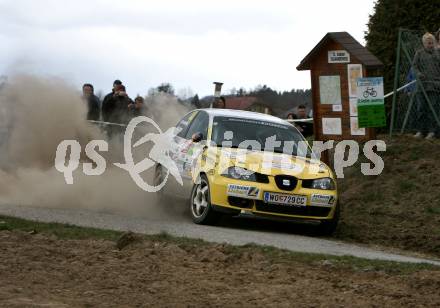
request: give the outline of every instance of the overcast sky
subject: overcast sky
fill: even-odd
[[[109,92],[114,79],[121,79],[127,87],[128,95],[146,94],[147,90],[163,82],[171,82],[177,90],[189,87],[201,96],[213,93],[212,81],[223,81],[225,91],[243,86],[248,89],[263,83],[279,91],[295,88],[310,88],[310,72],[297,72],[296,66],[327,32],[346,31],[363,44],[369,14],[373,12],[374,0],[349,0],[329,1],[325,0],[287,1],[276,0],[266,1],[229,1],[163,0],[157,1],[135,0],[128,1],[96,0],[59,1],[55,0],[0,0],[0,74],[10,74],[14,72],[29,72],[41,75],[52,75],[62,77],[78,87],[85,82],[93,83],[96,89]]]

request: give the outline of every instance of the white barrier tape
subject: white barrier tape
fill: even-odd
[[[113,125],[118,126],[127,127],[127,125],[125,124],[115,123],[102,121],[88,120],[88,122],[99,124],[109,125]]]
[[[397,89],[396,88],[396,92],[398,92],[411,85],[417,82],[417,80],[414,80],[405,85]],[[394,94],[394,91],[391,91],[393,92],[387,93],[385,96],[384,94],[384,99]]]
[[[124,127],[128,127],[128,125],[126,124],[115,123],[102,121],[88,120],[88,122],[99,124],[108,125],[112,125]],[[313,122],[313,118],[307,118],[303,119],[289,119],[285,120],[289,122],[289,123],[302,122]]]
[[[313,118],[307,118],[303,119],[286,119],[286,121],[290,122],[288,123],[303,122],[313,122]]]
[[[137,128],[146,127],[142,125],[125,124],[109,122],[102,121],[88,120],[87,120],[88,122],[98,124],[107,125],[111,125],[123,127],[133,127]]]

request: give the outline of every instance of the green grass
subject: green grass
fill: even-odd
[[[420,151],[413,150],[415,151],[411,152],[408,158],[409,161],[414,161],[419,160],[422,156],[423,158],[423,153],[418,152]]]
[[[38,222],[17,218],[0,215],[0,230],[18,230],[26,232],[30,232],[34,231],[40,233],[54,235],[61,239],[86,239],[93,238],[97,239],[116,240],[122,233],[117,231],[96,229],[94,228],[79,227],[73,225],[57,223],[46,223]]]
[[[398,190],[402,193],[410,192],[416,189],[417,188],[416,184],[412,181],[404,179],[399,179],[397,183],[398,183]]]
[[[430,206],[426,208],[427,213],[434,214],[440,214],[440,207],[436,206],[438,207],[434,206]]]
[[[351,256],[337,256],[320,254],[296,252],[281,249],[270,246],[265,246],[254,244],[248,244],[243,246],[228,246],[228,252],[238,255],[242,254],[244,251],[253,252],[259,252],[266,256],[270,260],[275,263],[283,263],[298,262],[308,264],[314,266],[324,261],[330,261],[330,264],[336,268],[343,268],[358,271],[379,271],[391,274],[408,274],[422,270],[440,270],[440,267],[429,264],[421,263],[422,264],[412,263],[407,263],[391,261],[373,260],[360,258]]]
[[[367,204],[378,202],[382,201],[384,197],[383,196],[383,191],[376,188],[375,188],[374,184],[370,184],[369,186],[365,188],[364,192],[359,196],[359,199],[362,203]]]
[[[254,244],[248,244],[243,246],[223,245],[224,252],[234,257],[239,257],[247,252],[251,254],[260,253],[273,263],[283,263],[298,262],[315,266],[321,262],[325,261],[329,261],[332,266],[338,268],[346,268],[357,271],[380,271],[392,274],[406,274],[421,270],[440,270],[440,267],[428,264],[422,264],[404,263],[389,261],[371,260],[348,256],[337,256],[318,254],[294,252],[273,247]],[[23,219],[0,215],[0,232],[4,230],[14,231],[35,232],[50,235],[54,235],[60,239],[101,239],[115,241],[123,234],[123,232],[82,227],[58,223],[49,223],[37,222]],[[163,232],[155,235],[142,235],[141,238],[145,240],[169,243],[177,245],[183,249],[204,247],[216,245],[199,239],[194,239],[169,235],[168,233]]]

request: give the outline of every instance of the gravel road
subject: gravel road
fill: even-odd
[[[89,210],[63,209],[53,209],[0,204],[0,214],[46,222],[54,222],[67,223],[80,226],[126,231],[148,234],[156,234],[162,232],[166,232],[171,235],[202,239],[210,242],[225,243],[236,245],[241,245],[252,243],[263,245],[268,245],[297,252],[301,252],[327,254],[339,256],[346,255],[369,259],[375,259],[417,263],[425,262],[440,266],[440,260],[432,260],[386,252],[333,240],[319,238],[293,233],[285,228],[279,228],[272,223],[251,219],[232,219],[218,227],[194,225],[190,219],[182,216],[161,218],[137,217],[119,214],[97,212]]]

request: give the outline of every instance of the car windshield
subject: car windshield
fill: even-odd
[[[211,139],[214,144],[219,147],[225,147],[264,151],[269,151],[304,157],[311,157],[311,151],[302,135],[291,125],[260,120],[231,117],[222,117],[218,116],[213,119],[212,135]]]

